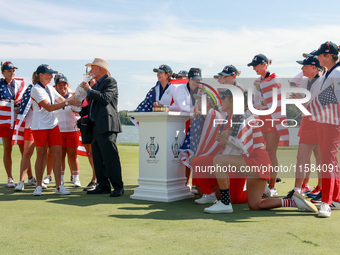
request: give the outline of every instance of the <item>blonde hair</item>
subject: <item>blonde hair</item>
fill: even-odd
[[[33,85],[36,85],[39,81],[40,83],[40,78],[38,74],[35,72],[37,71],[35,71],[32,76],[32,81]]]

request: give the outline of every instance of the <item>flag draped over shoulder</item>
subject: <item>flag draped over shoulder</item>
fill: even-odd
[[[138,112],[152,112],[153,104],[156,100],[156,91],[157,85],[153,87],[152,87],[148,93],[147,94],[145,98],[138,106],[135,111]]]
[[[0,79],[0,127],[6,127],[13,128],[14,126],[15,119],[14,106],[20,104],[25,86],[24,80],[16,78],[12,81],[15,83],[15,88],[16,94],[12,96],[8,88],[7,83],[4,79]]]
[[[278,82],[277,77],[275,73],[273,73],[265,79],[261,81],[260,80],[260,84],[261,90],[266,101],[268,109],[272,109],[271,108],[273,104],[273,88],[277,88],[277,106],[275,110],[271,115],[271,119],[275,119],[277,120],[273,122],[277,131],[279,132],[280,138],[279,146],[289,146],[289,134],[288,127],[281,125],[281,122],[287,119],[286,116],[281,115],[281,84]]]
[[[25,118],[27,114],[30,109],[32,103],[31,96],[31,90],[33,86],[31,83],[24,92],[22,98],[21,103],[19,108],[12,139],[12,145],[21,144],[25,143],[24,142],[24,137],[25,122]]]
[[[318,96],[313,99],[309,105],[313,120],[322,123],[326,123],[334,125],[339,125],[340,123],[339,119],[340,109],[339,103],[334,92],[334,85],[332,84],[322,91]]]
[[[187,132],[185,138],[184,142],[180,149],[180,152],[182,156],[181,159],[181,163],[191,168],[189,161],[192,156],[195,155],[201,134],[202,130],[202,126],[204,122],[204,118],[205,119],[203,115],[199,115],[201,116],[194,117],[191,122]]]
[[[226,120],[221,114],[221,113],[213,109],[210,109],[207,114],[203,126],[201,135],[195,156],[197,157],[201,156],[214,155],[218,154],[221,150],[221,146],[216,140],[216,135],[226,129],[230,127],[229,121],[227,116]],[[228,120],[227,124],[224,123]]]
[[[259,118],[251,113],[248,109],[244,115],[234,115],[232,119],[232,133],[228,140],[231,144],[238,148],[242,150],[242,154],[244,154],[248,157],[253,153],[254,149],[259,148],[264,146],[264,140],[263,135],[259,126]]]

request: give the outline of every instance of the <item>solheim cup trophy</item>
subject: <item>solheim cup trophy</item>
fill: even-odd
[[[86,98],[87,94],[87,93],[81,86],[80,88],[80,84],[79,84],[76,89],[75,92],[75,99],[81,101],[81,102]],[[88,74],[88,72],[85,72],[87,73],[83,75],[83,81],[88,82],[93,78],[93,77]],[[81,110],[81,105],[80,107],[76,106],[71,106],[72,110],[75,112],[80,112]]]

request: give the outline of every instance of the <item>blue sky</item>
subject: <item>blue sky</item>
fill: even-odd
[[[254,71],[246,66],[255,54],[262,53],[273,59],[273,64],[269,69],[282,77],[292,77],[300,71],[300,66],[294,61],[302,59],[302,53],[311,51],[318,48],[320,44],[328,40],[340,44],[340,1],[329,1],[325,3],[318,1],[173,1],[117,1],[113,0],[93,1],[78,1],[74,0],[60,1],[13,0],[0,2],[0,61],[11,60],[18,68],[16,77],[22,77],[29,83],[33,72],[39,64],[46,63],[67,76],[73,89],[81,82],[86,64],[96,57],[107,59],[112,76],[116,78],[119,86],[119,109],[134,109],[157,80],[151,69],[162,64],[169,64],[175,72],[192,67],[201,67],[203,77],[208,78],[221,71],[225,65],[232,64],[242,71],[241,78],[256,78]]]

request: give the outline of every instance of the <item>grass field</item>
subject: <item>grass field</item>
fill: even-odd
[[[334,210],[330,219],[321,219],[312,213],[301,213],[293,208],[282,208],[265,211],[249,211],[247,204],[234,205],[234,214],[212,215],[203,213],[204,205],[195,205],[192,199],[169,203],[151,202],[129,199],[137,185],[138,171],[138,146],[119,145],[126,193],[123,197],[111,198],[107,195],[86,195],[82,189],[73,188],[69,182],[65,185],[71,192],[71,196],[56,196],[51,184],[41,197],[32,196],[33,187],[26,187],[23,192],[14,193],[13,189],[5,187],[7,177],[2,164],[0,174],[0,254],[309,254],[338,254],[340,247],[340,212]],[[91,174],[87,159],[80,156],[80,178],[83,186],[89,182]],[[296,150],[279,150],[279,164],[295,164]],[[284,183],[277,183],[278,194],[284,196],[293,186],[293,178],[283,178]],[[19,176],[19,167],[20,157],[16,147],[13,153],[13,172],[16,183]],[[315,186],[317,179],[311,178],[311,185]],[[68,180],[70,174],[67,168],[65,180]],[[0,155],[2,155],[2,146],[0,146]]]

